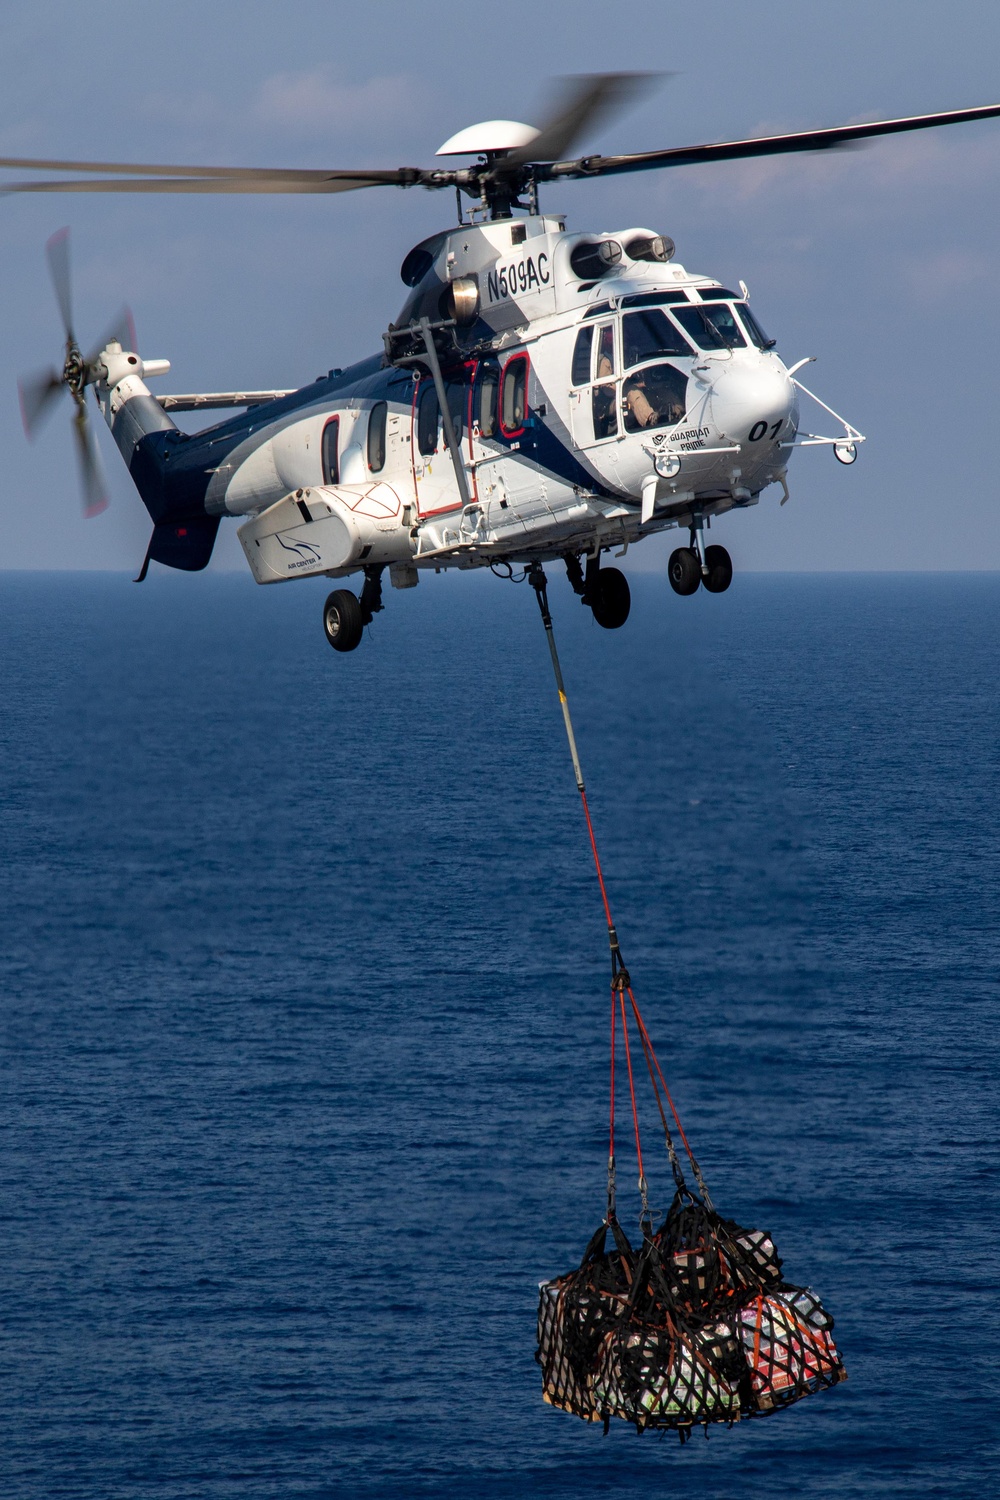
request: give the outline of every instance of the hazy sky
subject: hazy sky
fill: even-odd
[[[56,3],[4,8],[0,54],[0,154],[182,162],[343,167],[430,164],[437,146],[458,127],[495,115],[538,121],[551,75],[616,68],[675,71],[657,94],[587,143],[587,150],[637,150],[1000,101],[1000,11],[986,0],[812,0],[704,0],[696,6],[525,0],[342,4],[324,0],[137,0],[125,7]],[[716,524],[739,569],[1000,568],[1000,360],[1000,120],[916,135],[834,155],[677,170],[545,189],[542,207],[567,213],[569,228],[608,229],[643,223],[670,234],[686,267],[750,285],[755,311],[788,362],[815,354],[805,381],[870,437],[855,467],[843,469],[826,449],[793,455],[788,506],[769,491],[758,507]],[[150,525],[106,430],[98,432],[113,494],[110,511],[87,523],[81,518],[66,402],[32,448],[20,431],[16,376],[61,357],[61,332],[42,257],[44,240],[63,223],[73,227],[78,335],[86,346],[125,300],[134,308],[141,354],[174,362],[162,390],[295,386],[380,348],[380,334],[404,301],[397,268],[413,242],[454,221],[451,194],[389,189],[317,198],[19,197],[0,200],[0,442],[3,446],[1,567],[138,567]],[[213,567],[242,564],[233,524],[227,526]],[[661,566],[665,547],[652,541],[630,555],[631,565]]]

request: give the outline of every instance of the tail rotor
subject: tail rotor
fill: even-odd
[[[87,409],[86,387],[96,382],[101,373],[100,355],[113,339],[126,348],[134,348],[135,338],[131,315],[125,309],[99,345],[85,359],[73,328],[69,235],[69,228],[64,228],[50,238],[46,246],[46,256],[53,288],[65,331],[65,356],[61,372],[52,367],[24,377],[19,383],[20,406],[26,435],[32,440],[51,413],[63,390],[69,391],[76,408],[73,418],[74,445],[76,449],[85,516],[91,517],[108,507],[107,488]]]

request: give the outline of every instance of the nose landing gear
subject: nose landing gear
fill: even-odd
[[[702,574],[702,583],[707,590],[714,593],[723,593],[729,588],[733,575],[733,567],[731,558],[726,549],[719,545],[712,545],[705,548],[705,568]]]
[[[719,545],[704,546],[701,521],[691,527],[689,547],[675,549],[668,562],[668,578],[675,593],[687,596],[695,593],[701,584],[711,593],[724,593],[730,586],[733,575],[732,561],[727,550]]]
[[[696,552],[691,548],[678,548],[673,551],[668,562],[668,576],[671,586],[678,595],[686,596],[695,594],[701,582],[701,564]]]

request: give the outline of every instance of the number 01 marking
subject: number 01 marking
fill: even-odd
[[[768,430],[768,424],[762,420],[754,424],[748,435],[748,440],[754,442],[758,441],[762,438]],[[772,425],[769,437],[773,440],[779,431],[783,423],[783,419],[780,419]]]

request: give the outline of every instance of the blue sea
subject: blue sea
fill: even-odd
[[[0,1138],[0,1495],[5,1500],[521,1500],[684,1495],[699,1500],[989,1496],[998,1471],[998,1003],[1000,999],[1000,577],[992,575],[739,575],[726,596],[677,599],[661,576],[633,574],[633,616],[621,632],[600,631],[552,568],[551,602],[610,894],[637,995],[718,1207],[775,1237],[790,1281],[815,1287],[833,1314],[850,1381],[772,1417],[678,1443],[618,1425],[607,1435],[543,1404],[534,1356],[537,1283],[575,1265],[604,1211],[608,1056],[606,932],[535,601],[529,590],[486,576],[437,576],[388,600],[356,654],[334,655],[320,631],[324,583],[263,590],[233,576],[0,575],[0,784],[2,788]],[[654,1207],[667,1208],[670,1179],[646,1096],[644,1142]],[[619,1151],[619,1211],[630,1228],[639,1208],[625,1135]]]

